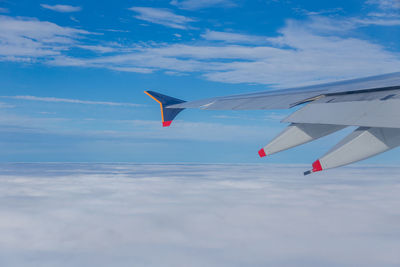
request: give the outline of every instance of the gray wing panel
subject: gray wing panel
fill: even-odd
[[[287,95],[274,95],[251,97],[237,98],[227,99],[223,98],[219,99],[212,99],[205,102],[198,102],[194,103],[194,104],[190,102],[186,105],[180,105],[186,108],[197,108],[211,110],[245,110],[268,109],[287,109],[292,107],[293,103],[296,103],[305,99],[311,98],[319,95],[319,92],[311,92],[307,93],[302,93]]]
[[[259,93],[246,94],[212,98],[195,101],[187,102],[180,104],[168,106],[167,108],[196,108],[214,110],[245,110],[268,109],[286,109],[295,105],[317,97],[326,95],[351,93],[370,90],[371,91],[380,91],[400,88],[400,73],[389,74],[359,79],[303,87],[281,90],[259,92]]]
[[[307,123],[330,124],[352,126],[380,127],[395,128],[400,128],[400,99],[396,98],[390,98],[392,99],[361,101],[333,102],[317,101],[306,106],[284,119],[283,122],[300,123]]]

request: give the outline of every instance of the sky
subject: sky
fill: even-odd
[[[211,165],[183,164],[179,165],[50,163],[28,164],[2,163],[0,177],[0,266],[78,266],[172,266],[176,267],[223,266],[400,266],[400,232],[400,186],[399,167],[370,167],[366,168],[350,167],[337,169],[304,178],[297,175],[305,166],[286,166],[258,164],[225,164]]]
[[[185,100],[298,86],[400,71],[400,4],[398,0],[340,0],[336,1],[294,0],[243,0],[91,1],[21,1],[0,0],[0,162],[135,162],[296,163],[311,163],[346,135],[351,129],[302,147],[265,159],[259,159],[257,151],[287,126],[278,122],[293,111],[210,111],[188,110],[181,113],[169,129],[161,128],[159,105],[144,94],[143,90],[153,90]],[[399,152],[393,151],[367,161],[371,164],[383,163],[394,164],[400,161]]]

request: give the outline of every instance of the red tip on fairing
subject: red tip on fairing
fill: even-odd
[[[266,156],[265,150],[264,149],[260,149],[258,152],[259,156],[262,158]]]
[[[164,121],[163,123],[163,127],[169,127],[171,125],[172,121]]]
[[[323,170],[323,169],[319,160],[315,161],[312,165],[313,169],[312,172],[318,172]]]
[[[323,170],[320,160],[315,161],[312,165],[313,169],[305,172],[304,173],[305,177],[307,175],[313,174],[312,173],[321,171]]]

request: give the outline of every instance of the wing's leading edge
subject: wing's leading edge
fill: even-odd
[[[196,108],[212,110],[254,110],[263,109],[267,110],[278,109],[287,109],[297,105],[313,101],[327,95],[332,95],[353,93],[370,92],[394,89],[400,88],[400,72],[395,73],[364,78],[317,85],[307,86],[295,88],[261,92],[248,94],[235,95],[211,98],[200,100],[187,102],[170,106],[169,108]]]

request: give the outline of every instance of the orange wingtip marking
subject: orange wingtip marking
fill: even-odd
[[[154,100],[160,104],[161,114],[163,124],[164,124],[164,120],[163,107],[162,103],[148,92],[149,91],[144,91],[145,95],[146,94]],[[165,127],[167,126],[162,126]]]

